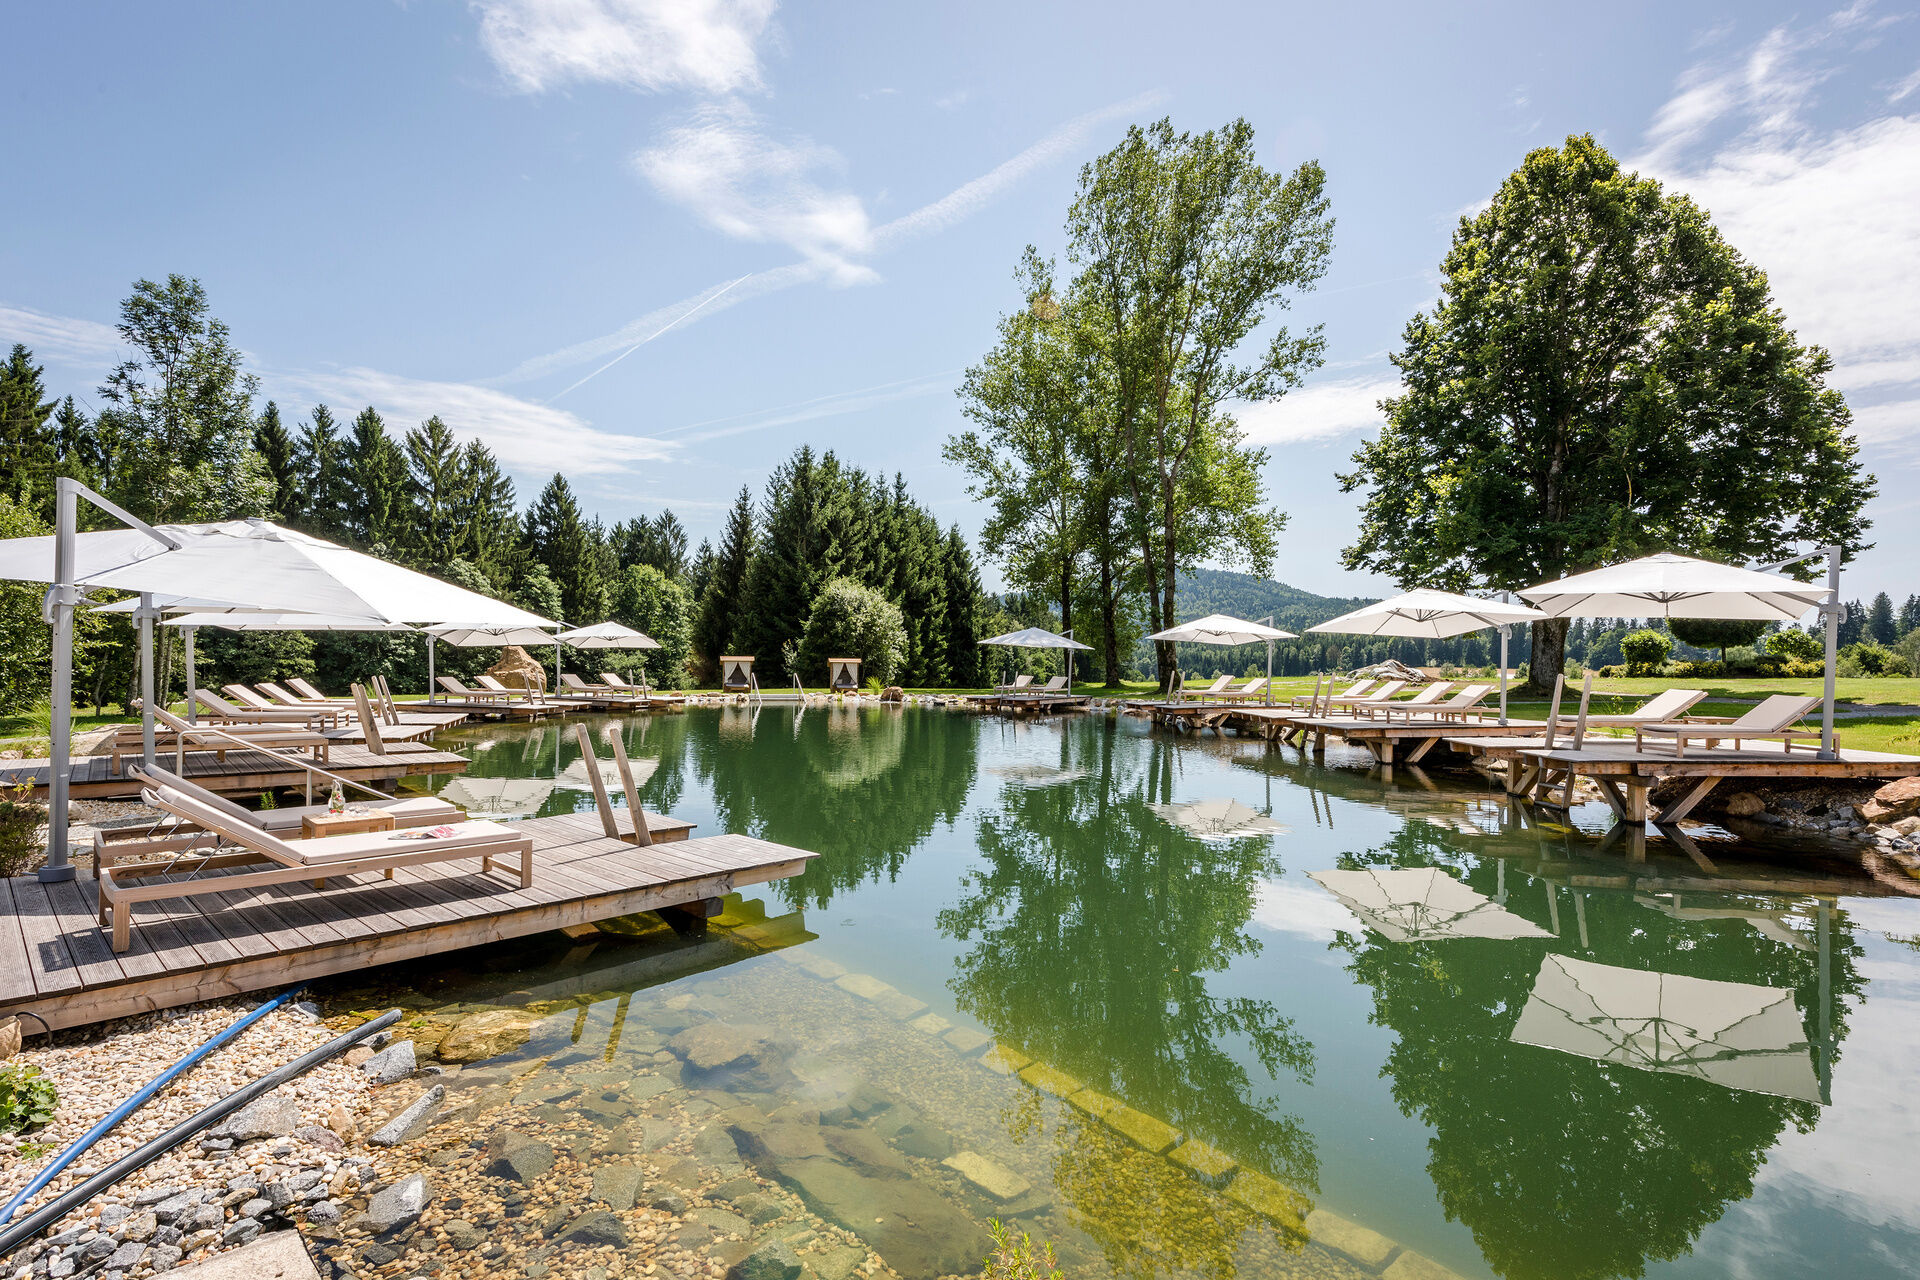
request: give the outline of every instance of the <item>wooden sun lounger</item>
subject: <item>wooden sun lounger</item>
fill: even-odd
[[[482,689],[472,689],[455,677],[441,675],[436,677],[436,681],[445,690],[456,698],[473,703],[504,703],[512,700],[508,694]]]
[[[223,686],[223,693],[241,709],[258,713],[272,713],[283,720],[304,719],[318,727],[336,727],[343,716],[343,709],[309,704],[297,707],[291,707],[271,701],[247,686],[235,683]]]
[[[1262,696],[1268,682],[1267,677],[1255,677],[1239,688],[1225,690],[1210,696],[1231,701],[1247,701]]]
[[[296,709],[337,709],[351,712],[353,705],[350,699],[318,698],[303,697],[290,692],[279,684],[268,681],[256,682],[255,688],[269,699],[274,706]]]
[[[1374,688],[1378,682],[1372,678],[1359,681],[1340,694],[1334,696],[1334,700],[1345,703],[1364,697],[1370,689]],[[1317,705],[1321,696],[1317,693],[1312,695],[1299,695],[1291,699],[1290,705],[1297,707],[1311,707]]]
[[[1384,704],[1406,686],[1406,680],[1391,680],[1377,687],[1370,692],[1357,697],[1351,697],[1344,695],[1322,698],[1320,706],[1330,709],[1337,707],[1357,708],[1365,706]]]
[[[1703,740],[1710,749],[1719,743],[1731,740],[1736,750],[1744,739],[1780,739],[1785,753],[1791,753],[1795,739],[1820,739],[1822,731],[1791,727],[1822,701],[1818,698],[1778,694],[1766,699],[1744,715],[1728,723],[1683,722],[1635,725],[1635,749],[1644,751],[1646,735],[1673,739],[1675,758],[1683,758],[1686,741]]]
[[[312,751],[321,761],[327,759],[330,740],[321,733],[283,722],[272,725],[240,725],[192,724],[161,708],[154,709],[156,751],[174,755],[177,772],[184,772],[184,754],[212,752],[218,760],[224,760],[227,752],[256,746],[276,749]],[[123,756],[142,753],[144,746],[141,725],[118,726],[111,750],[112,768],[118,774]],[[131,705],[136,712],[142,708],[138,698]]]
[[[1228,688],[1233,678],[1231,675],[1219,675],[1212,684],[1200,689],[1190,690],[1184,687],[1179,689],[1177,695],[1179,699],[1205,700],[1219,695]]]
[[[379,870],[389,880],[398,866],[478,857],[483,875],[492,873],[494,861],[519,858],[519,888],[531,888],[533,877],[533,841],[506,825],[489,821],[467,821],[443,827],[409,829],[290,841],[241,821],[172,787],[143,790],[143,800],[198,826],[225,842],[204,852],[181,851],[165,861],[119,866],[120,850],[100,845],[98,916],[101,929],[110,932],[115,953],[129,948],[132,910],[136,903],[208,894],[242,892],[278,885],[311,882],[320,889],[327,879]],[[265,870],[237,870],[213,876],[201,873],[258,865],[263,862],[280,864]],[[445,836],[420,838],[426,831],[445,831]]]
[[[1466,686],[1446,702],[1424,707],[1402,706],[1389,706],[1381,709],[1390,722],[1396,718],[1411,722],[1440,722],[1485,714],[1485,710],[1478,705],[1495,689],[1491,684],[1475,684]]]
[[[212,722],[226,724],[244,724],[321,727],[337,718],[337,713],[322,709],[276,709],[263,712],[243,709],[206,690],[194,689],[191,695]]]
[[[476,677],[476,682],[488,691],[506,698],[511,701],[517,698],[532,703],[540,701],[540,695],[533,689],[516,689],[506,686],[492,676],[483,674]]]
[[[1677,721],[1708,695],[1703,690],[1669,689],[1657,695],[1632,712],[1600,715],[1589,714],[1585,722],[1587,726],[1633,727],[1639,725],[1669,723]],[[1719,717],[1716,722],[1730,722],[1732,717]],[[1692,722],[1701,723],[1700,717],[1688,717]]]
[[[1032,676],[1028,674],[1020,674],[1010,683],[993,686],[993,692],[998,693],[1008,693],[1017,692],[1027,689],[1032,680]]]
[[[1409,698],[1394,702],[1362,699],[1351,704],[1351,710],[1355,715],[1370,718],[1377,713],[1388,713],[1433,706],[1454,684],[1449,681],[1434,681],[1421,689]]]
[[[168,786],[266,832],[297,839],[307,816],[327,812],[329,806],[322,804],[284,807],[251,811],[191,780],[158,767],[136,767],[131,775],[151,786]],[[114,843],[123,859],[133,853],[177,850],[193,837],[180,832],[202,829],[177,818],[171,826],[163,829],[121,828],[95,831],[95,845]],[[459,807],[436,797],[382,799],[368,806],[391,815],[397,828],[409,828],[463,821],[466,815]]]

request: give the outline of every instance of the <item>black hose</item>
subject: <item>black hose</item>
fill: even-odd
[[[344,1034],[199,1111],[39,1209],[0,1232],[0,1259],[5,1257],[93,1197],[250,1102],[358,1044],[372,1034],[396,1022],[403,1014],[396,1008]]]

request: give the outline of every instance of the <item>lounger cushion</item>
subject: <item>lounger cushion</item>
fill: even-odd
[[[238,820],[261,827],[260,815],[189,780],[181,778],[169,771],[156,767],[136,771],[139,775],[158,785],[172,788],[217,808]]]
[[[451,825],[453,834],[438,838],[418,838],[417,830],[352,834],[304,840],[294,846],[303,865],[314,866],[348,861],[375,860],[384,855],[399,856],[427,849],[442,850],[510,844],[525,837],[510,825],[488,820],[470,820]]]
[[[463,821],[465,812],[450,803],[433,797],[417,797],[403,800],[369,803],[367,807],[378,809],[392,815],[397,828],[408,828]],[[263,811],[250,816],[260,819],[263,829],[277,833],[301,831],[304,816],[327,812],[327,805],[313,805]]]

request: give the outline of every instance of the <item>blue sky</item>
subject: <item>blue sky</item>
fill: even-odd
[[[1529,148],[1589,130],[1635,166],[1695,195],[1771,281],[1801,336],[1831,347],[1879,488],[1872,550],[1848,576],[1847,595],[1920,590],[1911,556],[1920,519],[1920,30],[1912,11],[1874,3],[1827,11],[1758,4],[1371,6],[1032,4],[778,6],[770,0],[370,0],[346,5],[18,5],[9,13],[9,197],[0,204],[0,342],[27,341],[48,366],[53,389],[88,400],[117,351],[111,326],[131,280],[177,272],[200,277],[270,395],[296,416],[322,400],[345,416],[372,402],[398,432],[437,412],[458,432],[484,437],[516,475],[524,502],[556,468],[609,520],[670,505],[698,538],[714,534],[731,496],[805,441],[908,480],[917,495],[972,534],[980,516],[938,450],[961,422],[953,389],[1016,297],[1011,274],[1024,243],[1057,253],[1078,166],[1115,142],[1127,123],[1165,115],[1193,130],[1247,116],[1269,166],[1322,162],[1338,226],[1331,269],[1319,290],[1296,300],[1289,323],[1326,325],[1330,360],[1304,390],[1242,417],[1272,452],[1268,490],[1291,519],[1274,576],[1314,591],[1354,595],[1386,584],[1339,568],[1355,509],[1333,479],[1395,385],[1386,356],[1412,312],[1430,304],[1453,221],[1488,196]]]

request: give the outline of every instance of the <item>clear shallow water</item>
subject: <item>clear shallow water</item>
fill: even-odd
[[[1468,1277],[1801,1276],[1816,1267],[1854,1276],[1920,1275],[1920,1116],[1912,1080],[1920,1039],[1920,901],[1891,897],[1856,871],[1765,864],[1733,844],[1710,845],[1715,877],[1655,841],[1645,865],[1594,853],[1601,814],[1568,827],[1520,825],[1481,784],[1412,776],[1384,785],[1355,757],[1330,751],[1323,764],[1240,740],[1171,741],[1128,719],[1019,724],[926,710],[766,708],[589,722],[597,734],[617,730],[647,773],[643,802],[700,824],[697,833],[746,832],[821,853],[804,877],[753,891],[773,910],[803,913],[806,953],[882,979],[959,1025],[974,1026]],[[467,729],[438,739],[475,760],[450,797],[525,815],[592,807],[569,727]],[[792,969],[768,958],[665,984],[647,998],[716,990],[777,1017]],[[1098,1201],[1103,1165],[1079,1161],[1063,1202]],[[1125,1270],[1148,1276],[1195,1265],[1136,1253]],[[1196,1203],[1189,1226],[1196,1239],[1215,1229]],[[1211,829],[1250,821],[1253,835]]]

